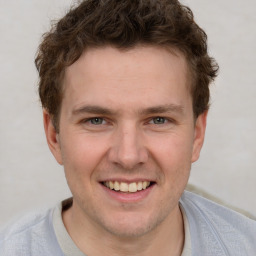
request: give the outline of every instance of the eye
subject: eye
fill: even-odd
[[[156,118],[152,118],[152,121],[151,119],[150,123],[157,124],[163,124],[167,122],[167,119],[163,117],[154,117]]]
[[[103,118],[95,117],[96,118],[92,118],[88,120],[88,122],[94,125],[100,125],[105,123],[105,122]]]

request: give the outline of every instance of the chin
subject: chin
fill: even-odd
[[[111,226],[107,225],[109,226],[105,226],[106,230],[107,231],[111,234],[117,237],[122,238],[127,238],[125,239],[140,237],[145,235],[152,230],[152,227],[149,225],[142,225],[138,226],[132,225],[119,225]]]
[[[135,214],[127,214],[126,216],[122,215],[123,216],[113,216],[113,218],[109,221],[104,222],[106,223],[102,223],[106,231],[120,238],[134,238],[143,236],[155,229],[165,218],[164,216],[153,217],[151,216],[145,217],[145,215],[139,215],[139,216]]]

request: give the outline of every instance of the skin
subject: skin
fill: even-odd
[[[197,161],[204,139],[207,112],[203,113],[195,121],[192,108],[192,99],[189,92],[190,78],[185,57],[180,53],[156,47],[140,46],[124,51],[109,47],[88,50],[73,64],[66,69],[64,80],[64,95],[61,107],[59,133],[55,131],[48,113],[44,110],[44,123],[47,140],[50,148],[58,163],[64,166],[66,178],[73,196],[73,206],[63,213],[63,221],[72,239],[82,251],[88,255],[149,255],[181,255],[184,241],[183,221],[178,201],[186,186],[189,176],[192,162]],[[133,194],[114,192],[105,187],[101,182],[113,180],[126,181],[151,181],[153,185],[140,194]]]

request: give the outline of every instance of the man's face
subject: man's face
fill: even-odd
[[[178,201],[187,183],[192,162],[197,160],[203,141],[206,114],[200,116],[195,124],[192,107],[192,100],[189,90],[189,77],[185,58],[177,52],[173,54],[165,49],[153,47],[139,47],[126,51],[120,51],[114,48],[107,47],[98,49],[91,49],[87,51],[72,65],[66,69],[64,80],[64,94],[60,116],[60,132],[56,135],[50,122],[45,121],[46,131],[50,147],[58,162],[64,165],[67,181],[73,195],[73,215],[82,218],[95,227],[119,236],[140,235],[144,234],[175,216],[179,210]],[[45,120],[49,116],[45,112]]]

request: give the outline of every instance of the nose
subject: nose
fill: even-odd
[[[142,135],[138,129],[134,126],[126,126],[122,128],[120,127],[116,133],[115,133],[111,148],[110,148],[108,156],[110,161],[115,164],[119,165],[125,169],[132,169],[139,165],[146,163],[148,159],[148,151],[143,143],[143,139]]]

